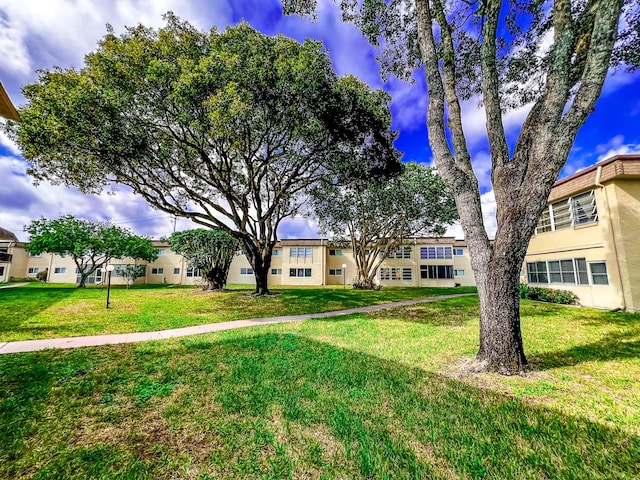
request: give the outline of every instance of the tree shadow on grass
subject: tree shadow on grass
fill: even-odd
[[[46,288],[35,288],[27,286],[5,289],[0,289],[0,341],[2,341],[4,332],[16,333],[23,330],[23,324],[33,317],[55,304],[74,294],[77,289],[71,286],[67,287],[60,287],[46,286]],[[34,328],[26,326],[27,331]]]
[[[596,361],[605,361],[629,359],[636,359],[640,358],[640,324],[637,327],[623,332],[612,333],[603,337],[598,341],[587,344],[574,346],[566,350],[546,352],[535,356],[529,356],[532,363],[536,365],[536,369],[540,370],[568,366],[573,366],[583,362]]]
[[[0,477],[13,478],[35,471],[38,478],[126,478],[141,469],[152,479],[177,474],[182,466],[201,473],[201,478],[288,478],[292,477],[391,478],[639,478],[640,439],[579,417],[572,417],[397,363],[290,334],[264,334],[218,341],[203,336],[175,341],[0,357],[0,370],[6,375],[0,386],[0,440],[5,447],[0,455]],[[38,453],[29,450],[37,440]]]

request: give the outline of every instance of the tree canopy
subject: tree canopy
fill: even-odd
[[[478,354],[478,367],[510,374],[521,372],[527,363],[522,342],[519,314],[519,277],[528,243],[554,183],[567,159],[579,129],[593,110],[611,65],[622,65],[634,70],[640,62],[640,6],[634,0],[513,0],[505,2],[494,0],[451,2],[443,0],[384,0],[362,1],[340,0],[344,19],[357,25],[373,45],[380,47],[379,61],[385,73],[409,79],[419,66],[423,68],[428,91],[427,118],[428,137],[436,167],[454,195],[470,253],[480,299],[480,346]],[[479,99],[485,111],[487,136],[491,155],[491,179],[497,207],[497,230],[494,241],[489,240],[483,221],[478,181],[473,171],[470,152],[463,127],[461,101],[469,98]],[[514,145],[508,144],[502,115],[509,109],[526,105],[529,111]],[[284,0],[285,12],[312,15],[317,5],[316,0]]]
[[[435,170],[416,163],[408,163],[403,173],[387,181],[353,182],[346,185],[323,183],[312,190],[311,208],[318,219],[320,230],[339,243],[348,243],[351,247],[357,267],[357,285],[362,288],[373,288],[377,269],[390,253],[410,237],[421,235],[443,235],[448,225],[458,218],[454,200],[449,190]]]
[[[210,290],[221,290],[225,287],[231,262],[239,249],[239,244],[237,240],[222,230],[216,229],[193,229],[173,233],[168,239],[170,248],[177,253],[184,256],[190,268],[198,269],[201,273],[203,279],[207,284],[203,286]]]
[[[76,265],[79,277],[78,286],[85,287],[87,278],[99,268],[107,264],[111,259],[128,257],[150,261],[157,259],[157,251],[152,245],[151,240],[133,235],[130,231],[105,222],[101,222],[79,219],[72,215],[66,215],[56,219],[50,220],[43,218],[39,220],[35,220],[25,227],[30,236],[30,240],[25,247],[28,252],[32,254],[48,253],[71,257]]]
[[[29,172],[36,179],[76,186],[84,192],[98,192],[112,182],[128,185],[153,207],[207,226],[221,229],[238,239],[256,273],[256,292],[267,292],[267,275],[280,221],[298,212],[302,204],[300,194],[321,178],[371,177],[399,171],[400,162],[393,144],[395,133],[390,130],[389,96],[371,89],[353,77],[337,78],[328,55],[319,42],[306,40],[302,44],[282,36],[268,37],[242,23],[221,33],[214,28],[204,33],[168,13],[166,26],[157,30],[140,25],[119,36],[110,31],[80,69],[39,71],[39,81],[22,89],[28,103],[20,112],[23,121],[8,128],[30,166]]]

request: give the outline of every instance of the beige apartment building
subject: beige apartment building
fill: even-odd
[[[466,243],[450,237],[437,238],[414,238],[396,250],[382,264],[377,273],[377,281],[383,285],[410,286],[438,286],[475,285]],[[350,249],[333,246],[325,239],[280,240],[274,248],[269,278],[270,285],[351,285],[356,276],[355,260]],[[27,253],[22,242],[9,233],[0,239],[0,281],[7,281],[11,278],[36,277],[39,273],[46,272],[47,281],[57,283],[74,283],[77,279],[77,269],[71,258],[45,254],[35,256]],[[202,282],[199,272],[189,268],[184,258],[169,249],[167,244],[155,242],[159,258],[152,263],[137,262],[144,266],[145,274],[133,283],[194,285]],[[253,284],[255,281],[251,265],[242,253],[233,258],[227,283],[234,284]],[[118,271],[121,266],[134,263],[134,259],[115,259],[110,262],[116,267],[112,276],[112,284],[122,284],[127,283]],[[88,284],[101,284],[104,279],[103,269],[98,269],[88,280]]]
[[[570,290],[578,296],[582,305],[600,308],[640,311],[640,155],[613,156],[556,183],[551,191],[547,209],[542,214],[526,255],[523,280],[532,285]]]

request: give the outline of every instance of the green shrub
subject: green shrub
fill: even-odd
[[[560,290],[541,287],[532,287],[526,284],[520,283],[520,299],[526,299],[554,303],[568,305],[573,305],[579,303],[579,298],[571,292],[566,290]]]
[[[36,278],[32,277],[15,277],[11,276],[9,279],[9,282],[36,282],[37,280]]]

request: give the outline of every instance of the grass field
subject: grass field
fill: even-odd
[[[466,297],[386,311],[258,327],[160,342],[0,356],[0,478],[69,479],[368,478],[515,478],[566,479],[640,478],[640,315],[617,313],[524,302],[522,319],[524,342],[534,370],[522,377],[502,377],[490,374],[468,374],[465,368],[477,349],[477,298]]]
[[[78,289],[73,285],[33,283],[22,287],[0,289],[0,341],[10,341],[45,338],[159,330],[242,319],[314,313],[451,293],[475,292],[475,287],[436,288],[388,287],[379,291],[345,290],[341,287],[272,288],[277,295],[266,297],[253,297],[251,286],[232,286],[227,292],[202,292],[198,287],[171,287],[156,285],[144,285],[129,289],[111,287],[110,310],[105,310],[107,289],[95,288]]]

